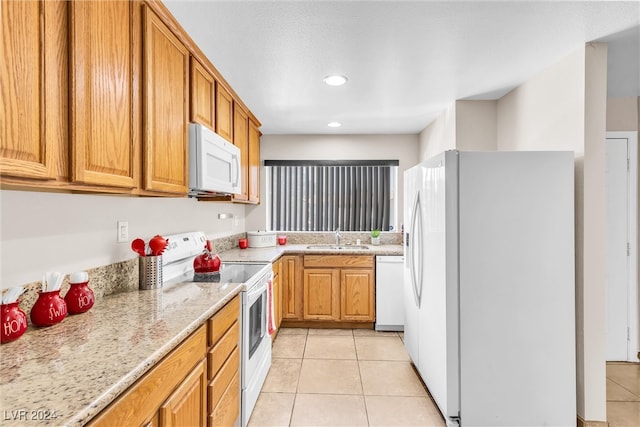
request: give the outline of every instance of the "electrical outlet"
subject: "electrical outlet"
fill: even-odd
[[[118,221],[117,224],[117,242],[121,243],[122,242],[127,242],[129,238],[128,233],[128,222],[124,221]]]

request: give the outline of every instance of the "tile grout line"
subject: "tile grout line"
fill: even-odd
[[[296,383],[296,387],[294,397],[294,399],[289,417],[289,421],[288,425],[291,427],[293,416],[294,411],[298,395],[299,384],[302,372],[302,367],[305,359],[306,347],[309,334],[309,329],[304,335],[305,338],[303,348],[302,356],[300,365],[300,369],[298,373],[298,378]]]
[[[640,396],[629,389],[624,385],[614,380],[610,377],[607,377],[607,379],[611,381],[615,384],[622,388],[629,393],[637,398],[640,398]]]
[[[367,426],[371,427],[371,422],[367,405],[366,397],[364,393],[363,377],[361,369],[360,360],[357,347],[355,333],[352,329],[354,349],[356,356],[356,362],[358,367],[358,371],[360,382],[360,388],[362,393],[362,397],[364,406],[365,414],[367,422]]]

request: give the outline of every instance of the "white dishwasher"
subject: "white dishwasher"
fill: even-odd
[[[382,331],[404,331],[404,325],[403,278],[403,256],[376,256],[376,318],[375,329]]]

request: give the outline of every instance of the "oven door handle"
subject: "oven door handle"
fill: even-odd
[[[247,299],[250,303],[256,300],[262,293],[266,292],[267,288],[267,283],[265,282],[254,287],[249,291],[247,293]]]
[[[261,336],[263,337],[268,334],[267,321],[267,317],[269,312],[268,305],[268,296],[263,299],[263,314],[261,317]]]

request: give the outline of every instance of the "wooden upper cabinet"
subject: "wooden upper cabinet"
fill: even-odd
[[[249,166],[248,162],[249,156],[249,121],[247,113],[237,104],[234,103],[234,117],[233,124],[234,128],[233,139],[233,143],[240,149],[241,159],[240,163],[241,169],[240,173],[241,177],[241,193],[237,194],[234,194],[234,200],[239,201],[248,201],[249,172],[248,174]]]
[[[233,142],[233,99],[227,90],[223,86],[216,82],[215,128],[215,132],[228,140],[228,141]]]
[[[149,7],[144,7],[143,30],[143,84],[144,88],[143,147],[143,189],[148,190],[181,194],[186,195],[188,190],[188,113],[189,79],[189,52],[183,44]]]
[[[191,59],[191,89],[190,94],[191,96],[190,121],[202,124],[212,130],[215,130],[215,81],[213,77],[193,56]]]
[[[112,1],[69,1],[71,97],[70,101],[71,171],[72,181],[88,184],[133,188],[139,172],[140,110],[138,84],[140,57],[139,9],[134,2]]]
[[[248,201],[251,203],[259,203],[260,199],[260,139],[261,133],[257,125],[253,120],[249,120],[249,135],[248,182]]]
[[[55,179],[61,176],[68,177],[68,124],[67,102],[68,90],[67,1],[2,1],[0,8],[2,23],[0,45],[0,90],[3,98],[0,107],[0,173],[4,176],[43,179]]]

